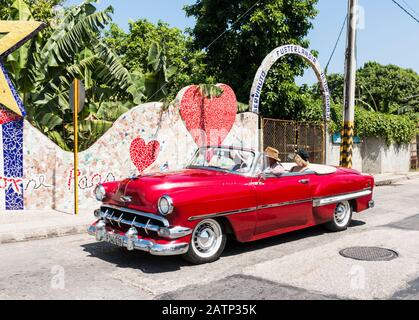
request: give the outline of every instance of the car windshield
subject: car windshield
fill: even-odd
[[[248,151],[223,147],[207,147],[198,149],[188,166],[189,167],[193,167],[206,168],[227,171],[233,173],[245,174],[250,172],[255,157],[255,153],[251,151]]]

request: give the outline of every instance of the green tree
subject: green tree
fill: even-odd
[[[169,100],[174,98],[179,90],[183,87],[194,83],[209,82],[214,81],[207,74],[203,61],[204,53],[198,50],[192,50],[192,39],[184,34],[178,28],[172,28],[166,23],[159,21],[156,25],[144,19],[129,23],[129,31],[127,34],[115,24],[111,24],[109,30],[105,32],[105,41],[121,58],[129,71],[138,73],[145,74],[147,79],[151,76],[156,80],[155,73],[156,64],[150,62],[149,56],[150,52],[155,54],[164,56],[164,62],[168,77],[172,77],[171,81],[160,81],[163,85],[163,87],[156,84],[151,81],[146,82],[147,90],[147,96],[152,97],[153,101],[158,101],[164,98]]]
[[[419,75],[414,71],[410,69],[405,69],[395,65],[382,65],[376,62],[368,62],[356,72],[356,98],[357,104],[367,110],[385,113],[395,114],[399,114],[419,112]],[[328,78],[329,87],[333,101],[341,104],[343,100],[344,77],[340,74],[330,74]],[[319,96],[320,92],[317,86],[313,88],[313,93]]]
[[[308,32],[312,27],[311,21],[317,14],[315,7],[317,0],[261,0],[255,5],[255,0],[197,0],[195,4],[185,7],[186,15],[195,17],[197,21],[196,25],[190,32],[194,39],[195,48],[206,52],[205,62],[208,66],[208,72],[213,75],[220,81],[231,85],[237,94],[239,101],[247,103],[251,87],[256,71],[267,54],[278,46],[290,43],[308,47],[309,43],[306,37]],[[276,63],[270,71],[262,92],[261,105],[261,115],[285,118],[291,118],[301,111],[303,101],[300,94],[300,90],[294,82],[294,77],[303,75],[306,65],[300,57],[288,56]]]
[[[29,8],[30,8],[31,14],[34,20],[46,22],[49,25],[56,21],[57,16],[56,15],[55,8],[63,4],[64,0],[24,0],[21,2],[17,2],[14,0],[0,0],[0,20],[7,20],[17,12],[23,12],[19,10],[19,6],[23,4]]]
[[[80,5],[68,9],[57,25],[51,28],[51,33],[46,35],[42,32],[26,45],[7,57],[6,65],[10,73],[11,79],[15,84],[28,112],[28,120],[65,150],[72,150],[74,128],[72,122],[72,114],[69,104],[69,90],[72,80],[77,77],[83,80],[86,88],[86,107],[80,115],[80,148],[85,149],[91,144],[110,127],[115,119],[144,97],[141,80],[130,74],[122,64],[118,56],[103,43],[100,36],[102,29],[111,21],[112,7],[108,7],[103,11],[96,11],[96,7],[89,0]],[[15,0],[12,7],[10,19],[30,20],[34,18],[29,7],[24,0]]]

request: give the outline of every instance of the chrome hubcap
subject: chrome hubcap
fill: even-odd
[[[199,233],[197,237],[197,242],[201,248],[206,248],[206,249],[210,248],[213,243],[215,240],[215,233],[210,229],[205,229]]]
[[[216,253],[219,249],[222,241],[222,233],[221,228],[218,223],[212,220],[204,220],[197,225],[193,234],[192,247],[197,255],[201,257],[210,257]]]
[[[334,217],[335,221],[338,226],[345,226],[348,222],[350,218],[350,206],[348,202],[343,202],[338,204],[335,210]]]

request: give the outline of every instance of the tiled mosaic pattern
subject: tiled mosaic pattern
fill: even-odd
[[[141,173],[156,161],[157,158],[160,151],[160,145],[158,141],[154,140],[150,141],[147,145],[143,139],[138,137],[134,139],[131,143],[130,148],[130,153],[131,159],[133,163],[137,169],[139,173]]]
[[[224,91],[219,97],[208,98],[203,96],[200,90],[199,86],[190,86],[180,92],[177,98],[181,115],[186,127],[192,136],[197,146],[208,145],[221,145],[231,130],[236,118],[237,110],[237,100],[234,92],[228,85],[222,84],[216,85]]]
[[[7,182],[5,194],[5,206],[6,210],[24,210],[23,191],[23,185],[22,181],[23,175],[23,128],[24,122],[22,118],[21,120],[9,122],[2,125],[3,155],[3,170],[4,178],[10,178]]]
[[[95,209],[98,205],[92,194],[94,187],[99,183],[117,180],[138,174],[142,170],[146,172],[182,169],[190,160],[197,147],[191,135],[186,128],[178,109],[173,106],[163,112],[161,103],[149,103],[132,109],[115,122],[113,127],[90,148],[79,154],[79,209]],[[19,167],[10,165],[10,173],[21,179],[15,181],[21,191],[19,195],[24,197],[24,209],[54,209],[72,213],[74,184],[73,157],[72,153],[63,151],[25,120],[22,141],[16,131],[12,139],[23,143],[23,152],[15,152],[15,159],[23,159],[23,166]],[[257,148],[258,138],[258,116],[251,113],[236,115],[235,123],[230,131],[223,144]],[[15,193],[16,186],[11,182],[6,192],[12,208],[19,208],[23,205],[23,201],[19,201],[12,195],[11,186]],[[11,139],[6,137],[7,150],[19,150],[17,144],[10,143]],[[5,124],[6,136],[10,135],[10,124]],[[149,149],[148,156],[139,151]],[[153,159],[157,158],[149,167],[145,168]],[[157,142],[159,151],[157,155]]]
[[[0,125],[4,124],[9,122],[18,120],[21,117],[6,108],[0,104]]]

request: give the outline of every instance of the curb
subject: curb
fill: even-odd
[[[376,182],[375,186],[379,187],[380,186],[386,186],[394,184],[398,182],[403,181],[410,180],[419,179],[419,173],[415,173],[411,174],[407,174],[396,177],[386,179],[379,181]]]
[[[54,238],[72,235],[83,234],[87,234],[87,229],[90,224],[89,223],[81,225],[77,225],[58,227],[54,227],[42,229],[28,230],[28,231],[0,234],[0,244],[14,243],[19,242],[23,242],[35,240],[41,240]]]

